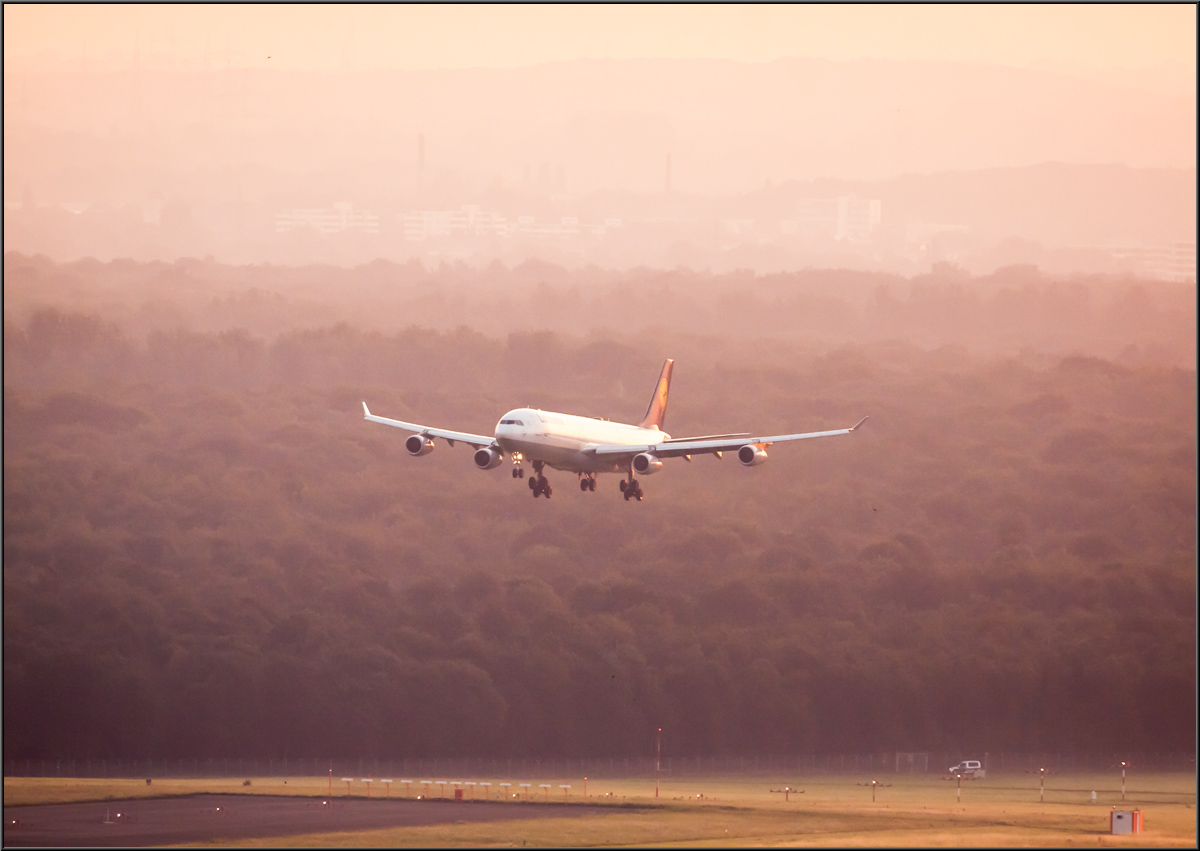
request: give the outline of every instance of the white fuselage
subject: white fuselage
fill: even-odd
[[[654,445],[670,439],[670,435],[656,429],[561,413],[522,408],[507,412],[496,425],[495,436],[501,448],[508,454],[519,453],[527,460],[540,461],[557,470],[583,473],[624,472],[628,464],[615,457],[589,453],[586,449],[599,445],[626,445],[637,446]]]

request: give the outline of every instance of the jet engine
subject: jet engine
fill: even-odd
[[[412,455],[417,457],[426,455],[433,451],[435,447],[433,441],[424,435],[414,434],[405,439],[405,449]]]
[[[492,469],[501,464],[503,460],[502,454],[492,447],[478,449],[474,454],[473,459],[477,467],[481,470],[487,470]]]
[[[753,444],[742,446],[738,451],[738,459],[744,466],[756,466],[766,461],[768,456],[765,450],[759,446]]]
[[[658,472],[662,466],[662,461],[653,454],[648,452],[644,452],[633,457],[632,466],[635,473],[642,475],[649,475]]]

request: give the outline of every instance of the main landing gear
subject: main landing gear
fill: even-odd
[[[530,477],[528,484],[534,498],[544,494],[547,499],[551,498],[552,492],[552,487],[546,478],[542,473],[543,466],[541,462],[534,461],[534,476]]]
[[[629,480],[622,479],[620,483],[620,489],[623,494],[626,501],[631,499],[642,500],[644,493],[638,481],[631,476]]]
[[[594,492],[596,488],[596,483],[594,474],[588,473],[580,473],[580,490]]]

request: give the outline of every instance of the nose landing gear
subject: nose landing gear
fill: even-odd
[[[524,459],[522,454],[514,452],[512,455],[512,464],[513,462],[512,477],[515,479],[524,478],[525,472],[522,463]]]

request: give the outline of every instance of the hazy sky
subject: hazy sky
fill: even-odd
[[[224,5],[194,4],[154,5],[4,5],[5,64],[38,55],[68,59],[170,62],[181,68],[204,62],[291,68],[429,68],[507,67],[578,58],[695,57],[764,61],[789,56],[977,61],[1091,71],[1182,63],[1194,71],[1196,59],[1196,7],[1191,4],[1159,5],[680,5]]]

